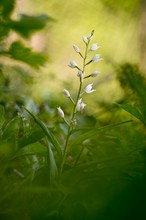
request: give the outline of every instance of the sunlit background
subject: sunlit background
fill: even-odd
[[[85,1],[76,0],[72,1],[64,0],[61,1],[55,0],[48,1],[44,0],[28,0],[24,1],[20,0],[17,3],[17,13],[40,14],[47,14],[53,18],[54,20],[46,29],[38,33],[30,39],[30,43],[34,50],[39,50],[48,54],[49,60],[46,65],[34,74],[34,84],[31,89],[33,98],[37,100],[46,99],[51,94],[61,95],[63,97],[62,91],[64,87],[64,84],[67,84],[69,89],[74,92],[77,82],[76,71],[68,67],[69,61],[73,59],[80,64],[80,57],[74,51],[72,47],[73,44],[77,44],[83,52],[84,48],[84,44],[82,40],[82,35],[89,35],[94,28],[95,32],[92,42],[100,45],[101,46],[97,53],[100,53],[104,60],[98,63],[93,64],[87,67],[87,71],[90,73],[96,70],[100,71],[102,73],[93,81],[97,91],[97,93],[92,95],[93,100],[103,100],[106,102],[111,102],[115,101],[121,97],[122,93],[116,80],[116,75],[115,68],[116,66],[125,62],[138,63],[144,70],[144,57],[145,53],[143,49],[145,40],[144,20],[145,16],[145,3],[141,0],[129,0],[125,1],[119,0],[95,0]],[[91,78],[88,82],[92,82]]]
[[[143,220],[146,214],[146,156],[146,80],[144,76],[146,69],[146,0],[36,0],[0,0],[0,7],[0,143],[0,219],[11,220],[40,220],[50,219],[63,220],[76,219],[93,220],[97,219],[116,220]],[[91,60],[97,52],[104,59],[99,62],[92,62],[85,67],[86,76],[95,71],[101,71],[97,77],[92,77],[83,80],[83,85],[79,83],[78,70],[68,66],[71,60],[75,60],[82,70],[82,59],[73,48],[73,44],[77,45],[83,54],[86,46],[81,36],[88,36],[94,29],[94,36],[90,43],[96,43],[101,47],[96,51],[90,51],[87,62]],[[90,94],[82,93],[88,83],[93,83],[93,87],[96,91]],[[71,102],[63,92],[65,87],[71,94]],[[77,109],[80,96],[83,100],[82,106],[86,109]],[[80,84],[83,90],[78,90]],[[46,54],[48,58],[46,62]]]

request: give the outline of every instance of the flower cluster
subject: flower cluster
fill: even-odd
[[[97,90],[93,89],[93,83],[88,84],[84,89],[82,89],[83,83],[84,80],[90,77],[95,77],[99,75],[100,73],[100,72],[96,70],[93,72],[87,75],[85,73],[85,67],[91,63],[98,62],[102,60],[103,60],[100,56],[102,55],[98,54],[95,54],[88,62],[87,60],[87,56],[90,52],[98,50],[100,47],[97,43],[93,43],[90,47],[90,41],[91,41],[93,37],[94,32],[93,30],[89,36],[83,36],[82,39],[85,44],[85,51],[83,55],[79,47],[75,44],[73,46],[74,51],[80,55],[83,61],[83,68],[80,68],[75,60],[71,60],[68,66],[73,69],[77,69],[77,77],[79,77],[79,87],[76,99],[74,100],[71,96],[70,92],[66,89],[64,89],[64,93],[66,97],[70,99],[70,100],[73,104],[74,105],[73,110],[71,121],[73,121],[77,112],[82,112],[86,105],[82,100],[82,95],[85,93],[89,94],[94,92],[95,91]],[[57,107],[59,116],[65,120],[66,123],[66,121],[64,118],[64,114],[63,110],[59,107]]]

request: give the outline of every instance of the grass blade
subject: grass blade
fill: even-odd
[[[51,183],[53,179],[57,176],[58,172],[57,166],[56,163],[54,156],[54,154],[49,143],[48,144],[48,159],[49,171],[50,183]]]
[[[32,117],[37,124],[43,131],[52,145],[54,146],[60,157],[61,156],[62,158],[62,151],[61,147],[59,143],[52,133],[51,132],[50,130],[49,132],[49,128],[47,128],[45,124],[36,116],[27,109],[25,107],[25,109]]]
[[[140,120],[144,125],[146,125],[146,121],[142,114],[135,106],[129,105],[127,103],[127,105],[116,103],[114,103],[114,104],[124,110],[132,115],[136,118]]]
[[[70,143],[70,147],[72,147],[79,143],[80,143],[89,138],[91,138],[97,135],[97,133],[101,132],[106,129],[117,127],[122,125],[128,123],[132,122],[132,120],[128,120],[126,121],[120,122],[113,124],[107,125],[103,127],[98,128],[94,128],[92,131],[91,128],[89,132],[89,130],[80,135]]]

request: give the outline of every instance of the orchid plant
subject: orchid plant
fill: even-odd
[[[91,60],[87,61],[87,59],[89,52],[98,50],[100,46],[95,43],[90,46],[90,43],[93,37],[94,31],[94,29],[89,36],[83,36],[82,39],[85,45],[85,49],[84,53],[81,52],[79,47],[78,46],[74,44],[73,47],[74,51],[79,54],[82,60],[82,68],[78,66],[77,62],[75,60],[71,60],[68,66],[73,69],[77,70],[77,77],[79,77],[79,87],[77,93],[77,97],[73,98],[70,93],[67,89],[64,89],[64,93],[66,97],[70,100],[73,105],[73,107],[70,120],[68,121],[66,120],[64,112],[61,108],[62,107],[57,107],[59,116],[63,119],[66,124],[67,124],[68,128],[67,134],[64,147],[63,150],[63,155],[61,164],[60,169],[60,173],[62,173],[68,151],[68,145],[70,137],[77,124],[76,116],[78,112],[82,113],[86,105],[83,100],[83,97],[84,93],[90,94],[91,93],[96,91],[93,87],[93,83],[89,84],[84,88],[83,89],[84,84],[84,80],[85,80],[90,77],[94,77],[98,76],[100,72],[98,71],[97,70],[87,75],[86,74],[86,66],[92,63],[93,62],[98,62],[103,59],[101,57],[100,59],[100,54],[95,54]]]

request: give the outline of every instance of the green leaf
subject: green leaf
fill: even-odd
[[[23,81],[29,84],[33,83],[32,82],[33,77],[32,76],[30,72],[29,72],[27,68],[27,70],[19,66],[15,66],[11,67],[14,72],[15,73],[22,78]]]
[[[18,143],[18,147],[21,148],[34,143],[40,141],[45,135],[41,128],[34,130],[27,135],[23,136],[25,137],[19,138]]]
[[[3,131],[2,138],[5,140],[9,140],[16,141],[18,135],[19,129],[19,125],[18,127],[19,121],[18,117],[15,117],[13,118],[7,122],[4,128],[3,127]]]
[[[26,63],[35,68],[39,68],[42,65],[47,61],[47,59],[46,55],[45,55],[41,53],[33,52],[30,48],[26,47],[19,41],[14,41],[16,42],[13,42],[8,52],[8,54],[10,54],[13,59],[19,60]]]
[[[128,100],[129,104],[132,97],[132,100],[136,100],[136,104],[137,102],[140,107],[140,109],[141,113],[145,116],[145,120],[146,118],[146,81],[145,75],[140,69],[137,65],[133,65],[129,63],[124,63],[126,64],[121,65],[119,71],[118,77],[125,93],[125,99],[128,99],[129,101]],[[131,91],[133,95],[131,97]]]
[[[8,15],[9,17],[12,12],[14,8],[16,1],[14,0],[1,0],[0,3],[0,10],[1,14],[5,19],[6,17],[7,19]]]
[[[106,129],[109,129],[120,126],[127,123],[132,122],[132,120],[128,120],[128,121],[119,122],[114,124],[107,125],[103,127],[97,128],[93,128],[92,130],[90,129],[85,130],[82,134],[78,135],[70,144],[70,148],[72,148],[72,147],[77,145],[77,144],[81,143],[86,140],[86,139],[91,138],[95,136],[100,132],[101,132]],[[78,131],[77,129],[76,131]]]
[[[37,142],[33,143],[27,146],[26,147],[19,150],[14,154],[12,159],[16,158],[17,157],[27,156],[36,155],[36,154],[39,155],[45,155],[47,154],[47,150],[41,143]]]
[[[50,183],[51,183],[53,179],[57,176],[58,172],[57,166],[56,163],[54,156],[54,154],[49,143],[48,144],[48,153],[49,151],[48,155],[48,159],[49,171]]]
[[[5,41],[5,37],[9,37],[8,36],[10,29],[6,24],[6,22],[4,21],[0,21],[0,33],[1,33],[0,37],[1,43],[4,39]],[[4,46],[2,43],[1,46],[0,55],[4,53]]]
[[[138,66],[136,65],[132,65],[128,63],[123,64],[125,65],[121,65],[119,72],[119,76],[120,82],[123,88],[129,89],[129,88],[141,99],[143,103],[146,103],[145,99],[146,89],[146,80],[143,73],[140,71]]]
[[[47,15],[43,14],[38,16],[30,16],[23,14],[20,15],[20,20],[18,21],[11,20],[9,23],[9,27],[16,31],[24,37],[28,38],[33,32],[43,29],[46,25],[48,21],[53,21],[53,19]]]
[[[25,107],[25,109],[32,117],[37,124],[43,131],[52,145],[53,145],[60,156],[62,157],[62,151],[61,147],[59,143],[55,137],[52,133],[50,129],[48,128],[47,127],[41,120],[27,109]]]
[[[123,109],[132,115],[136,118],[140,120],[144,125],[146,125],[146,121],[144,117],[140,111],[138,111],[140,110],[136,108],[136,107],[129,104],[126,105],[122,104],[114,103],[115,105]]]
[[[4,115],[4,108],[1,104],[0,107],[0,128],[1,128],[5,120]]]
[[[5,162],[11,158],[14,154],[16,149],[15,150],[15,146],[13,142],[9,141],[1,141],[0,144],[0,165],[5,165]]]

